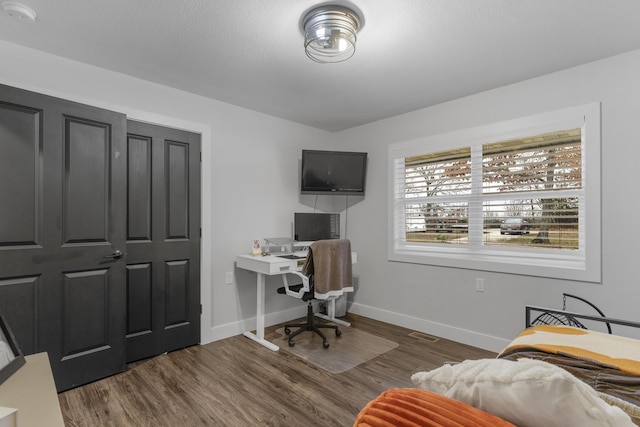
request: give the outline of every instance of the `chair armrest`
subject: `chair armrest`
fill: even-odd
[[[301,299],[304,294],[310,290],[309,277],[308,277],[300,272],[295,271],[291,271],[280,275],[282,279],[285,290],[285,294],[296,298]],[[287,274],[292,274],[298,276],[302,279],[302,286],[296,291],[292,290],[288,282],[287,278]]]

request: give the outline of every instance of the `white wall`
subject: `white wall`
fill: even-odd
[[[235,335],[255,325],[255,275],[233,267],[236,254],[248,253],[251,237],[290,236],[293,211],[312,211],[316,198],[298,195],[299,164],[301,148],[360,150],[369,152],[368,189],[364,200],[350,200],[348,212],[348,235],[359,258],[354,270],[358,282],[351,311],[490,349],[498,349],[523,327],[525,304],[560,307],[562,292],[577,294],[593,301],[611,316],[639,321],[640,284],[635,274],[637,230],[635,224],[640,202],[635,196],[635,164],[640,156],[640,142],[635,131],[640,109],[640,55],[638,51],[440,105],[335,134],[328,133],[180,91],[0,41],[0,83],[124,112],[133,118],[201,132],[203,136],[203,316],[203,342]],[[386,246],[387,207],[386,168],[387,146],[392,143],[481,125],[596,101],[602,102],[603,283],[595,284],[514,275],[388,262]],[[268,281],[266,309],[269,323],[287,320],[305,310],[298,302],[275,294],[276,281]],[[343,211],[346,200],[324,195],[317,200],[317,208],[322,211]],[[476,293],[475,277],[485,278],[486,292]],[[236,283],[230,286],[223,283],[227,271],[234,271]]]
[[[636,165],[640,156],[640,142],[637,128],[640,122],[640,50],[630,53],[457,100],[342,132],[337,137],[352,148],[366,150],[370,153],[368,192],[365,200],[350,211],[352,237],[358,253],[359,288],[351,311],[494,350],[499,349],[524,326],[524,304],[561,308],[563,292],[581,296],[595,303],[610,317],[640,321],[640,280],[636,274],[638,231],[635,224],[640,206],[637,196],[638,169]],[[386,258],[387,189],[386,178],[387,147],[391,143],[473,127],[592,102],[602,102],[602,164],[603,278],[601,284],[596,284],[468,270],[389,262]],[[475,292],[475,280],[485,278],[486,293]],[[586,307],[575,303],[576,310]]]

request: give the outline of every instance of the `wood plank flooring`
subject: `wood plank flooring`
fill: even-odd
[[[133,365],[126,372],[59,394],[59,400],[67,427],[86,426],[227,426],[351,426],[362,407],[386,389],[397,387],[411,387],[410,375],[416,371],[432,369],[450,361],[495,357],[494,353],[443,339],[431,342],[420,334],[410,334],[414,331],[348,313],[346,318],[354,327],[399,343],[398,347],[342,374],[331,374],[285,351],[273,352],[242,336],[238,336],[165,354]],[[278,337],[275,331],[281,324],[267,328],[265,335],[268,340]]]

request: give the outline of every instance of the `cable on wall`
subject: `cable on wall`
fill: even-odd
[[[345,240],[347,238],[348,220],[348,200],[349,196],[347,195],[346,194],[345,212],[345,231],[344,236]]]

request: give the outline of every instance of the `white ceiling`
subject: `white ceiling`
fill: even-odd
[[[351,0],[362,13],[365,23],[359,34],[356,53],[349,61],[336,64],[318,64],[305,57],[300,22],[304,12],[323,2],[315,0],[20,0],[37,12],[36,23],[28,24],[0,12],[0,39],[133,76],[329,131],[338,131],[472,94],[640,48],[640,0]],[[334,4],[350,5],[344,1],[338,0]]]

